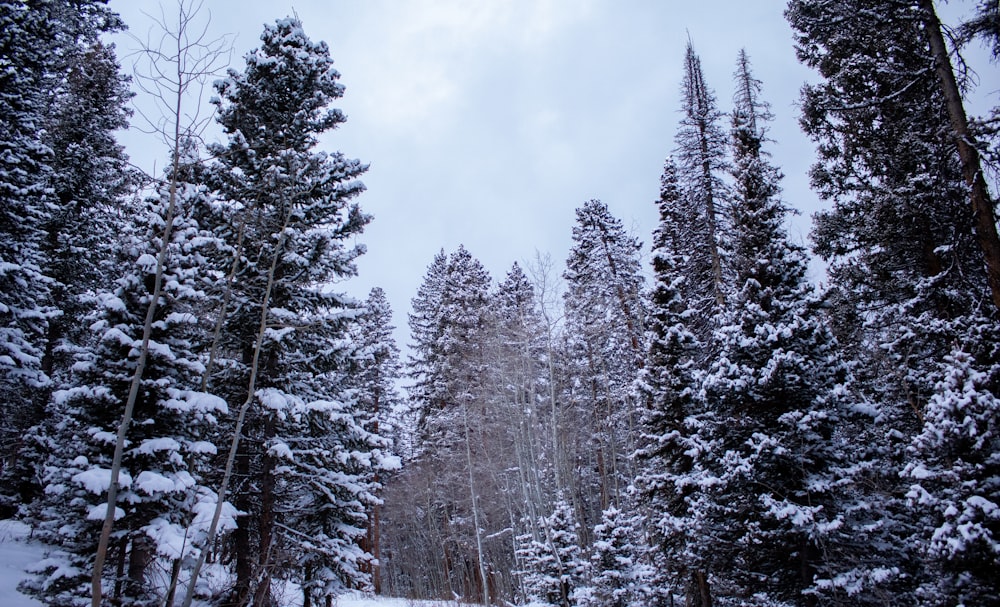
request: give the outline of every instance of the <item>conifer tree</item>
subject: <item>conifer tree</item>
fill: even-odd
[[[555,481],[554,468],[560,455],[551,448],[549,438],[554,430],[552,417],[541,407],[547,388],[545,374],[545,353],[543,321],[537,310],[535,291],[520,265],[515,263],[492,297],[493,318],[496,332],[494,351],[491,358],[494,369],[492,381],[496,388],[496,413],[508,420],[502,429],[504,442],[499,447],[493,461],[517,461],[516,478],[506,479],[509,485],[519,487],[519,507],[529,520],[537,520],[543,504],[550,498]]]
[[[354,356],[356,368],[351,374],[350,383],[357,395],[357,407],[362,414],[363,426],[366,431],[393,441],[393,452],[406,454],[409,450],[409,437],[404,435],[404,425],[407,420],[407,410],[397,391],[396,384],[400,377],[399,351],[393,338],[392,311],[384,291],[377,287],[371,290],[365,304],[365,312],[352,330],[353,340],[355,344]],[[379,572],[381,503],[375,503],[369,507],[365,539],[361,543],[362,550],[371,555],[374,562],[370,565],[372,588],[377,595],[382,592]],[[370,480],[380,485],[384,482],[378,470],[372,470]]]
[[[40,422],[52,388],[67,377],[74,349],[88,338],[83,317],[89,309],[79,296],[107,285],[109,269],[100,265],[113,256],[114,240],[105,237],[118,232],[111,211],[127,184],[123,153],[113,138],[113,131],[124,126],[126,90],[111,48],[101,45],[100,35],[122,29],[122,22],[100,2],[60,3],[4,3],[0,7],[0,17],[4,22],[0,49],[5,67],[0,96],[0,135],[3,161],[0,167],[0,194],[3,206],[0,284],[0,326],[0,376],[0,393],[5,394],[3,420],[0,424],[0,473],[3,479],[0,499],[12,510],[17,502],[32,499],[40,489],[30,471],[40,461],[25,438],[27,427]]]
[[[968,354],[966,374],[992,378],[997,362],[995,312],[984,306],[990,296],[956,144],[935,62],[937,56],[928,39],[926,3],[904,0],[884,3],[876,13],[860,2],[791,1],[786,15],[796,32],[799,60],[819,71],[823,81],[803,88],[803,128],[819,145],[820,159],[811,172],[819,194],[834,203],[832,209],[817,215],[813,236],[816,253],[831,262],[830,274],[840,308],[834,310],[839,335],[852,340],[858,360],[855,376],[872,419],[853,440],[855,467],[866,493],[852,513],[858,535],[869,548],[856,575],[858,586],[871,590],[865,599],[880,605],[880,591],[905,604],[961,601],[958,585],[938,585],[935,596],[921,596],[921,580],[951,579],[939,559],[926,559],[931,530],[942,524],[921,501],[904,499],[912,481],[901,473],[918,452],[920,461],[940,461],[935,449],[946,443],[922,438],[935,403],[948,402],[954,366],[946,362],[957,350]],[[968,456],[953,454],[956,462]]]
[[[205,257],[216,241],[192,219],[198,206],[212,204],[206,189],[184,182],[176,196],[175,226],[168,246],[170,263],[163,268],[164,284],[153,325],[151,346],[122,463],[116,521],[115,547],[104,575],[111,581],[113,599],[130,605],[154,600],[144,576],[153,558],[179,559],[192,554],[193,543],[205,531],[196,524],[197,512],[215,498],[205,484],[209,456],[217,451],[208,438],[218,418],[228,410],[224,400],[197,390],[203,367],[198,353],[205,340],[205,330],[197,320],[205,299],[204,285]],[[115,437],[138,359],[146,314],[153,292],[162,228],[172,195],[164,185],[137,215],[138,224],[119,249],[121,263],[127,268],[113,291],[99,293],[100,306],[91,327],[96,337],[93,347],[78,351],[72,380],[67,388],[55,392],[48,410],[49,418],[36,438],[48,454],[41,469],[46,493],[31,509],[41,537],[52,549],[49,557],[33,569],[38,577],[26,583],[24,589],[52,605],[90,604],[90,570],[106,505]]]
[[[722,114],[718,108],[714,93],[705,82],[700,59],[689,40],[685,52],[684,77],[681,90],[683,116],[676,135],[676,155],[681,186],[690,208],[682,223],[693,250],[700,254],[688,256],[686,267],[688,297],[693,308],[706,318],[719,309],[726,298],[727,281],[724,256],[725,215],[728,204],[728,195],[723,176],[727,169],[725,132],[720,124]]]
[[[321,285],[356,274],[355,261],[364,246],[347,244],[371,219],[352,201],[365,187],[357,179],[367,168],[358,161],[316,150],[318,136],[346,120],[342,112],[329,106],[344,93],[325,43],[309,40],[297,18],[286,18],[264,28],[261,47],[247,54],[244,72],[231,71],[218,85],[218,117],[229,143],[212,149],[218,159],[211,177],[224,196],[234,201],[238,209],[233,228],[220,228],[240,257],[238,277],[233,286],[232,309],[225,327],[225,349],[237,354],[222,365],[214,383],[231,387],[227,399],[245,413],[244,441],[237,440],[236,474],[259,487],[259,493],[235,487],[235,505],[245,513],[232,537],[236,559],[236,584],[231,599],[238,604],[268,600],[277,562],[286,555],[292,564],[289,574],[303,581],[306,567],[288,506],[303,498],[301,483],[285,483],[284,448],[300,440],[306,452],[329,439],[323,458],[336,458],[341,445],[355,445],[359,454],[373,449],[370,440],[345,395],[346,331],[357,303]],[[316,487],[326,506],[317,508],[321,524],[333,526],[335,545],[361,529],[370,487],[354,484],[355,465],[375,464],[367,456],[361,460],[323,459],[322,466],[333,476],[321,478]],[[350,583],[355,560],[349,553],[328,557],[345,559],[332,575],[347,576],[339,582]],[[303,454],[293,460],[302,466],[318,465]],[[339,502],[344,491],[357,493],[346,505]],[[322,403],[342,403],[337,411]]]
[[[639,269],[640,243],[626,232],[620,220],[612,216],[605,204],[591,199],[576,211],[577,221],[573,229],[573,245],[563,274],[567,287],[564,297],[568,351],[574,370],[575,390],[571,397],[574,414],[590,426],[578,425],[583,432],[577,452],[592,460],[583,482],[601,498],[586,516],[599,517],[601,511],[618,500],[632,476],[627,455],[632,452],[634,427],[632,386],[642,357],[641,342],[644,313],[640,296],[643,279]]]
[[[536,539],[530,534],[520,537],[523,543],[519,551],[525,570],[521,572],[524,589],[529,598],[542,604],[557,607],[569,607],[576,604],[576,593],[581,587],[586,564],[579,545],[578,524],[568,501],[560,494],[553,505],[551,513],[537,520],[538,534]]]
[[[104,200],[91,199],[102,190],[113,186],[107,172],[77,172],[72,156],[78,150],[59,138],[66,133],[61,103],[74,104],[79,122],[94,121],[92,153],[76,159],[101,165],[108,150],[106,140],[122,115],[121,85],[114,61],[99,50],[99,36],[122,28],[121,20],[99,0],[89,0],[76,3],[3,1],[0,6],[0,60],[5,65],[0,80],[0,265],[0,393],[5,404],[0,437],[0,466],[5,466],[22,444],[18,438],[28,426],[38,422],[47,394],[52,347],[57,340],[46,340],[50,321],[58,315],[59,289],[65,287],[53,266],[53,242],[67,235],[56,226],[65,215],[73,215]],[[72,97],[85,94],[81,87],[81,69],[92,69],[92,95],[99,97],[102,84],[115,90],[100,108]],[[82,177],[76,202],[59,197],[67,191],[60,187],[71,175]],[[110,154],[120,166],[121,154],[112,144]],[[13,481],[21,486],[23,477]],[[100,124],[103,116],[111,121]]]
[[[693,474],[697,454],[706,448],[699,441],[697,429],[705,422],[696,379],[697,364],[701,357],[699,343],[688,326],[693,312],[683,294],[687,277],[684,271],[686,258],[694,252],[682,227],[689,212],[679,186],[676,166],[672,158],[667,158],[661,178],[661,193],[658,201],[659,221],[652,240],[653,285],[649,295],[645,361],[636,385],[641,399],[640,437],[636,454],[638,469],[635,485],[638,501],[645,513],[652,540],[651,557],[657,572],[655,583],[660,593],[669,593],[677,583],[673,576],[678,576],[689,605],[711,605],[711,593],[707,576],[705,555],[697,551],[698,542],[692,539],[705,532],[699,526],[696,507],[698,483]]]
[[[580,594],[579,605],[599,607],[639,607],[648,604],[650,589],[647,584],[652,572],[641,560],[641,536],[639,532],[640,516],[629,516],[614,506],[603,512],[601,523],[595,527],[593,535],[594,539],[589,566],[589,579],[586,587]]]
[[[759,84],[749,71],[745,54],[741,54],[737,75],[737,93],[733,115],[734,197],[731,211],[732,269],[737,283],[713,337],[719,351],[702,382],[713,421],[704,430],[712,451],[697,464],[713,481],[703,485],[707,499],[700,503],[709,533],[701,552],[713,551],[712,571],[720,580],[720,593],[765,602],[810,604],[823,548],[834,530],[842,524],[832,490],[837,481],[836,466],[843,459],[831,439],[841,417],[842,383],[847,379],[832,335],[814,304],[811,285],[805,280],[806,262],[804,251],[789,242],[781,224],[787,211],[779,197],[778,172],[770,164],[761,148],[766,130],[767,108],[759,99]]]
[[[911,458],[901,474],[912,483],[906,497],[920,517],[922,550],[940,573],[921,581],[918,595],[924,604],[937,604],[944,598],[964,604],[993,604],[1000,598],[1000,586],[994,574],[1000,564],[1000,433],[999,365],[993,365],[989,372],[982,372],[970,354],[956,348],[943,362],[943,377],[924,411],[924,424],[909,450]]]
[[[409,400],[417,416],[417,424],[422,426],[424,418],[433,406],[442,399],[441,387],[438,374],[440,354],[436,344],[440,336],[444,281],[447,270],[448,257],[442,249],[434,258],[426,273],[416,296],[412,301],[412,310],[409,316],[409,324],[412,342],[410,348],[412,353],[408,361],[408,373],[413,383],[408,389]]]
[[[133,184],[122,147],[114,138],[114,131],[126,128],[128,113],[124,105],[131,96],[114,54],[114,48],[95,41],[90,49],[79,49],[72,57],[63,91],[56,99],[44,140],[54,152],[51,187],[58,206],[45,225],[46,274],[52,278],[52,306],[61,313],[49,321],[42,369],[57,381],[59,376],[67,372],[73,349],[80,341],[80,317],[88,311],[80,297],[104,286],[115,242],[106,235],[119,233],[123,207],[121,201]]]

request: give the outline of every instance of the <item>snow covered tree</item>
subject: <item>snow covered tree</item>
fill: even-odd
[[[492,381],[497,390],[494,397],[497,414],[508,420],[501,429],[504,441],[495,448],[494,461],[515,461],[517,466],[504,471],[504,475],[516,470],[516,478],[504,479],[508,485],[517,487],[518,516],[522,513],[530,520],[537,520],[543,506],[551,498],[555,480],[554,469],[560,456],[552,446],[553,419],[543,404],[547,389],[543,320],[537,309],[535,290],[520,265],[515,263],[492,297],[493,319],[495,325],[494,350],[491,354]]]
[[[925,558],[924,509],[904,499],[909,483],[899,473],[909,464],[911,444],[926,422],[926,413],[949,371],[941,362],[958,346],[973,357],[977,371],[989,374],[997,359],[995,347],[996,315],[982,306],[990,297],[967,187],[937,70],[942,65],[929,40],[926,2],[894,0],[873,11],[864,2],[791,1],[786,16],[796,32],[799,60],[819,71],[823,81],[803,88],[803,128],[818,143],[820,160],[812,170],[814,188],[834,206],[817,216],[813,233],[816,253],[829,261],[837,332],[856,356],[855,379],[872,419],[851,442],[860,487],[865,488],[852,515],[859,542],[857,580],[850,601],[883,604],[882,592],[910,605],[922,601],[915,594],[920,580],[947,576]]]
[[[116,242],[106,236],[120,231],[122,206],[120,202],[131,186],[132,179],[123,150],[114,137],[114,131],[125,128],[128,114],[124,106],[131,95],[126,88],[127,80],[120,73],[113,47],[94,42],[91,48],[75,53],[61,94],[57,97],[45,140],[54,152],[51,188],[58,203],[58,212],[52,214],[45,226],[46,274],[52,278],[52,305],[61,313],[49,321],[43,369],[51,376],[68,372],[73,347],[82,338],[72,335],[83,324],[79,319],[87,310],[81,296],[103,286]],[[55,358],[64,359],[57,365]]]
[[[689,40],[685,51],[684,76],[681,90],[683,116],[676,135],[675,155],[677,159],[679,180],[689,209],[681,224],[694,254],[687,256],[685,267],[687,277],[686,294],[692,308],[698,311],[703,318],[710,318],[713,311],[717,311],[726,298],[727,282],[723,245],[724,224],[728,195],[723,176],[727,169],[725,132],[719,123],[723,115],[718,108],[714,93],[705,82],[700,59]],[[699,335],[710,329],[705,324]]]
[[[412,342],[410,346],[411,354],[408,360],[407,370],[413,384],[407,389],[411,406],[418,418],[418,426],[423,424],[423,419],[434,404],[442,399],[441,386],[438,380],[440,354],[437,345],[441,328],[442,302],[444,283],[448,262],[448,255],[442,249],[434,258],[426,273],[415,297],[412,301],[412,310],[409,316],[409,324]]]
[[[365,431],[346,391],[347,327],[359,304],[322,286],[356,273],[355,260],[364,246],[348,244],[371,219],[352,201],[365,187],[357,179],[367,168],[358,161],[316,150],[319,135],[346,120],[342,112],[328,106],[344,94],[326,44],[308,39],[298,18],[286,18],[264,28],[261,47],[247,54],[244,72],[231,71],[217,86],[218,119],[229,141],[212,149],[217,159],[209,178],[237,207],[232,227],[220,228],[239,257],[238,280],[233,282],[232,309],[226,320],[223,349],[236,355],[222,363],[212,385],[227,386],[227,399],[245,414],[244,441],[237,438],[236,474],[246,485],[234,488],[235,504],[244,513],[232,537],[236,579],[231,600],[238,605],[269,600],[271,579],[281,573],[303,582],[308,572],[302,548],[292,536],[324,526],[332,536],[323,542],[327,567],[342,584],[355,583],[358,553],[341,549],[362,534],[372,486],[356,482],[357,466],[378,465],[370,453],[378,438]],[[303,530],[296,529],[290,505],[317,498],[324,504]],[[328,470],[310,486],[281,478],[287,470],[294,479],[299,466]],[[324,582],[322,594],[329,596],[337,584]],[[342,448],[357,454],[344,461]]]
[[[737,282],[714,334],[718,355],[711,363],[702,382],[711,419],[702,432],[711,451],[697,462],[696,475],[710,475],[711,482],[700,484],[707,499],[700,504],[708,534],[697,538],[700,554],[712,554],[709,569],[719,580],[720,593],[748,599],[808,605],[823,551],[833,532],[842,524],[833,490],[837,482],[836,468],[842,457],[831,439],[841,417],[842,384],[847,378],[834,339],[815,304],[811,285],[805,280],[806,262],[805,252],[788,241],[782,223],[787,210],[779,198],[778,175],[760,148],[766,131],[766,107],[759,99],[759,83],[751,77],[745,55],[740,56],[733,120],[734,193],[731,211],[732,270]]]
[[[576,604],[576,592],[581,586],[587,563],[579,546],[578,525],[571,506],[563,496],[559,494],[549,515],[540,518],[535,522],[537,534],[527,534],[520,537],[523,546],[518,550],[525,570],[521,572],[523,586],[529,598],[542,604],[560,607],[569,607]]]
[[[851,305],[874,312],[866,318],[867,332],[879,345],[865,365],[876,374],[899,381],[872,380],[870,384],[882,386],[877,401],[906,401],[911,412],[920,408],[936,382],[930,370],[956,336],[950,322],[972,308],[985,285],[982,273],[971,270],[981,265],[971,230],[971,217],[942,99],[933,71],[928,69],[932,62],[913,1],[895,0],[876,14],[853,4],[801,0],[790,3],[787,16],[798,33],[799,60],[819,70],[825,81],[803,88],[803,127],[820,147],[820,162],[812,169],[813,182],[820,195],[834,203],[832,209],[817,215],[813,236],[816,252],[831,263],[831,282],[852,296]],[[917,420],[911,417],[906,434],[911,434]],[[887,61],[897,69],[882,70]]]
[[[697,339],[688,327],[692,311],[683,295],[687,277],[684,271],[686,258],[693,253],[682,229],[688,210],[678,183],[676,164],[668,157],[661,179],[661,194],[658,201],[659,223],[653,234],[652,251],[653,285],[649,295],[645,361],[636,384],[642,406],[639,422],[638,448],[635,454],[638,471],[634,482],[638,502],[645,513],[652,540],[651,558],[657,569],[655,585],[660,592],[667,594],[676,583],[672,576],[679,576],[689,604],[707,606],[711,601],[704,556],[688,548],[699,545],[693,538],[705,531],[698,526],[697,513],[691,508],[697,501],[698,482],[692,475],[697,454],[704,449],[697,436],[703,404],[699,399],[696,372],[702,354]]]
[[[586,515],[594,517],[593,525],[603,509],[616,502],[632,477],[628,455],[633,451],[634,407],[632,387],[642,356],[641,345],[643,321],[643,308],[640,296],[643,281],[639,258],[640,243],[626,232],[620,220],[612,216],[605,204],[591,199],[576,211],[576,224],[573,229],[573,243],[563,276],[567,286],[564,298],[568,354],[572,361],[575,389],[570,398],[580,433],[575,440],[584,441],[577,449],[588,458],[585,482],[589,485],[584,492],[595,492],[600,498]]]
[[[407,415],[406,407],[398,393],[396,383],[400,377],[399,351],[393,338],[392,311],[384,291],[376,287],[371,290],[365,304],[365,311],[352,330],[355,352],[354,356],[356,368],[351,374],[350,383],[357,394],[357,407],[366,417],[364,424],[365,430],[395,442],[394,450],[406,452],[406,447],[401,445],[409,439],[403,433]],[[370,567],[372,587],[376,594],[382,593],[378,566],[380,539],[380,504],[374,504],[369,509],[366,536],[360,547],[377,562]],[[371,480],[381,484],[382,480],[376,469]]]
[[[922,580],[918,593],[922,604],[941,604],[942,600],[967,605],[996,603],[1000,598],[1000,588],[995,573],[1000,565],[1000,396],[1000,365],[994,364],[984,373],[971,355],[958,348],[945,358],[943,376],[923,413],[924,428],[914,439],[909,451],[911,459],[904,468],[902,475],[912,483],[906,497],[921,516],[918,526],[925,554],[941,573]]]
[[[641,517],[634,515],[630,517],[613,505],[603,513],[601,523],[596,526],[593,533],[594,538],[587,585],[580,593],[579,605],[598,607],[637,607],[648,605],[649,595],[652,589],[647,586],[653,571],[640,560],[643,551],[641,544]]]
[[[979,248],[985,272],[985,278],[993,304],[994,312],[1000,313],[1000,246],[995,209],[996,201],[990,195],[984,174],[976,131],[970,127],[961,88],[952,65],[950,53],[945,41],[946,33],[937,14],[933,0],[918,0],[917,7],[921,20],[922,29],[933,63],[939,90],[945,103],[951,129],[951,135],[960,163],[962,177],[968,191],[973,226],[972,231]],[[980,10],[979,24],[985,16],[989,20],[991,12],[995,24],[997,8]],[[996,31],[994,31],[994,51],[996,47]]]
[[[0,341],[0,350],[15,348],[2,356],[0,364],[0,393],[15,390],[5,398],[5,412],[0,427],[0,472],[3,478],[0,500],[12,511],[17,503],[31,500],[40,490],[31,471],[39,461],[24,430],[40,421],[52,387],[68,374],[74,347],[88,337],[82,318],[89,309],[79,296],[110,281],[100,264],[110,258],[115,242],[106,235],[119,232],[110,222],[124,185],[123,154],[113,138],[113,131],[124,126],[124,103],[128,96],[111,49],[100,44],[100,35],[122,28],[120,20],[100,2],[62,3],[9,3],[0,6],[4,32],[0,47],[5,68],[0,96],[2,164],[0,175],[6,229],[0,246],[4,269],[0,275],[0,324],[8,327]]]
[[[197,320],[205,299],[204,284],[205,256],[216,241],[192,219],[197,206],[212,204],[206,189],[185,182],[176,194],[176,211],[164,281],[153,325],[150,352],[139,389],[119,479],[118,526],[105,576],[112,582],[112,599],[125,604],[142,604],[154,598],[144,576],[154,558],[177,559],[191,555],[195,542],[204,536],[204,517],[197,516],[214,503],[214,493],[203,484],[210,457],[217,449],[206,440],[226,406],[224,400],[197,390],[203,367],[198,353],[207,333]],[[38,577],[25,583],[24,590],[53,605],[90,604],[90,566],[97,549],[97,537],[106,507],[115,439],[138,359],[147,309],[150,305],[163,225],[172,194],[165,185],[137,216],[138,224],[120,248],[120,261],[127,269],[112,292],[99,293],[99,310],[90,327],[96,337],[94,347],[79,351],[69,387],[54,392],[47,421],[37,438],[49,454],[41,470],[46,493],[31,510],[41,538],[52,547],[49,557],[33,568]]]
[[[439,313],[439,326],[436,347],[437,364],[434,370],[438,401],[429,403],[430,408],[421,413],[420,438],[422,455],[439,480],[433,490],[437,524],[451,529],[460,548],[455,552],[469,565],[453,570],[453,589],[462,588],[461,594],[481,595],[488,590],[482,541],[484,525],[481,499],[485,488],[479,469],[487,431],[482,422],[486,420],[487,352],[489,329],[489,302],[491,279],[483,266],[461,245],[448,259],[442,285]]]
[[[27,427],[39,421],[48,392],[53,357],[61,342],[59,328],[64,321],[56,320],[66,302],[67,277],[59,269],[59,253],[75,226],[64,226],[67,217],[85,221],[95,208],[115,197],[123,156],[111,139],[111,132],[122,126],[124,91],[114,58],[100,45],[99,36],[122,28],[121,20],[99,0],[76,2],[0,2],[0,59],[5,67],[0,78],[0,248],[0,393],[5,404],[0,434],[0,465],[4,473],[12,455],[21,448],[20,436]],[[93,278],[93,258],[87,257],[81,265],[81,281]],[[82,142],[71,124],[88,123],[90,140]],[[7,485],[22,491],[27,479],[8,476]],[[64,310],[72,317],[79,310]],[[76,113],[70,118],[68,107]]]

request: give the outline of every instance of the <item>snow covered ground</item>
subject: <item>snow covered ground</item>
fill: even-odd
[[[27,526],[20,522],[9,520],[0,520],[0,606],[7,607],[41,607],[41,603],[18,592],[16,588],[21,579],[25,576],[24,567],[41,559],[44,551],[40,545],[27,541],[29,530]]]
[[[43,607],[41,602],[17,592],[17,585],[25,576],[25,567],[43,558],[43,547],[28,538],[29,528],[22,523],[10,520],[0,520],[0,607]],[[356,594],[340,597],[336,603],[337,607],[445,607],[452,604],[437,602],[415,601],[403,599],[361,596]]]

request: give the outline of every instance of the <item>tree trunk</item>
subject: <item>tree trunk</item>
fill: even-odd
[[[170,580],[162,607],[173,607],[177,585],[181,568],[182,558],[178,558],[173,560],[171,567],[171,573]]]
[[[695,570],[691,572],[686,601],[687,607],[712,607],[712,601],[710,589],[706,574],[703,570]]]
[[[471,504],[473,515],[473,523],[475,527],[475,535],[479,578],[482,589],[483,605],[490,605],[490,600],[486,572],[486,567],[480,525],[480,516],[476,489],[474,481],[470,431],[468,415],[468,407],[463,407],[465,432],[465,449],[466,453]]]
[[[124,595],[126,599],[141,604],[141,599],[146,590],[145,577],[146,570],[153,556],[150,547],[148,538],[142,532],[134,532],[131,543],[131,549],[129,553],[127,576]]]
[[[1000,310],[1000,244],[993,204],[988,192],[975,139],[969,128],[968,121],[963,102],[941,29],[941,25],[932,0],[919,0],[919,5],[923,12],[924,30],[935,64],[935,68],[944,97],[961,163],[962,175],[969,189],[976,237],[983,253],[987,281],[994,307]]]

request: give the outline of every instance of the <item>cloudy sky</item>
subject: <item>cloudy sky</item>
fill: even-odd
[[[393,304],[400,347],[407,343],[406,314],[427,267],[437,250],[453,251],[461,242],[500,280],[513,262],[531,261],[537,251],[550,254],[559,272],[569,250],[575,209],[589,198],[600,198],[647,244],[656,219],[654,206],[663,159],[672,152],[679,113],[683,52],[690,36],[723,112],[730,108],[736,53],[745,47],[775,115],[771,153],[783,172],[785,201],[803,213],[791,221],[792,238],[806,241],[810,214],[821,206],[808,187],[807,171],[814,158],[813,146],[797,128],[799,87],[816,76],[797,63],[781,0],[702,0],[698,2],[652,0],[204,0],[203,14],[211,13],[210,34],[235,34],[232,66],[242,70],[244,53],[258,45],[262,25],[295,12],[311,38],[326,40],[347,91],[340,104],[349,122],[323,139],[323,146],[370,163],[360,204],[375,218],[361,239],[369,250],[360,262],[360,275],[342,288],[362,298],[372,286],[383,286]],[[137,37],[144,38],[161,6],[152,0],[110,0]],[[124,139],[135,162],[147,168],[166,157],[166,150],[156,141],[131,132]],[[118,45],[125,52],[136,43],[120,38]],[[175,12],[173,0],[164,0],[166,15]]]

